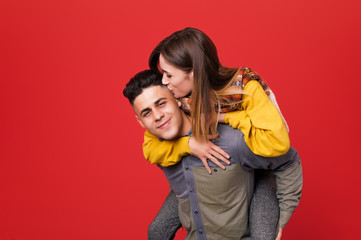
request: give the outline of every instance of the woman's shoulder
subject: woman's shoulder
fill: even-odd
[[[249,81],[254,80],[258,82],[267,93],[269,89],[269,88],[266,83],[263,79],[259,74],[248,67],[240,67],[238,72],[236,74],[232,81],[234,81],[228,86],[232,87],[234,86],[241,87],[243,90]]]

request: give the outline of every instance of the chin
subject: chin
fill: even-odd
[[[166,132],[168,133],[161,134],[161,137],[159,137],[165,140],[173,140],[177,138],[178,138],[178,134],[173,132]]]
[[[174,140],[178,137],[166,135],[160,138],[163,138],[161,139],[168,140]]]

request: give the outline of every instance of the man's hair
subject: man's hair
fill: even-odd
[[[126,85],[126,86],[123,91],[123,95],[128,99],[131,105],[135,104],[134,103],[135,98],[140,95],[143,91],[145,89],[152,86],[165,86],[163,85],[162,84],[162,75],[158,72],[157,72],[150,70],[144,70],[134,75]]]

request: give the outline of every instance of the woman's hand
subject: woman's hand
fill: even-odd
[[[219,167],[225,170],[225,166],[218,161],[218,159],[229,165],[230,163],[229,159],[231,157],[219,147],[213,143],[212,142],[198,141],[193,137],[192,136],[189,140],[189,147],[192,154],[193,155],[199,158],[203,163],[207,171],[211,174],[212,172],[208,164],[207,159],[208,159]]]
[[[218,122],[221,123],[225,123],[225,113],[219,113],[218,116]]]

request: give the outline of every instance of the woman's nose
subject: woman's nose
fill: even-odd
[[[163,74],[162,80],[162,84],[167,85],[169,84],[169,81],[165,74]]]

